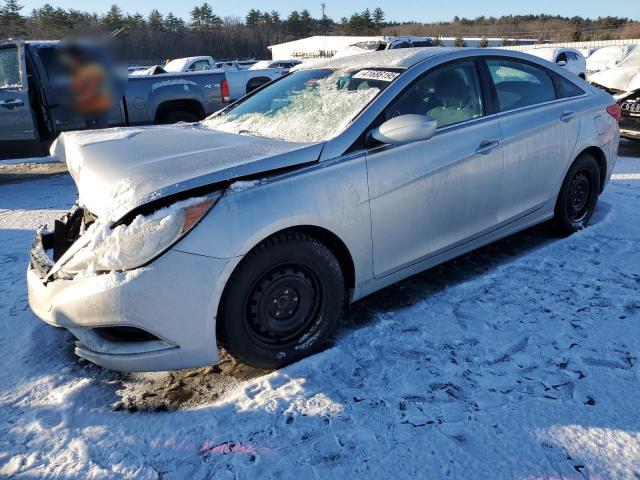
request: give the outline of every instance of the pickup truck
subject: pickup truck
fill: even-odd
[[[226,79],[222,84],[222,97],[225,102],[238,100],[247,94],[271,81],[289,73],[290,68],[283,68],[278,68],[255,69],[239,70],[229,70],[225,71]]]
[[[52,80],[56,74],[56,41],[30,41],[6,40],[0,42],[0,158],[42,155],[61,131],[85,129],[85,121],[62,102],[60,90]],[[221,84],[225,77],[225,72],[218,70],[186,73],[166,73],[144,76],[129,76],[124,94],[109,116],[109,125],[114,126],[174,123],[180,121],[195,122],[222,108]]]
[[[163,66],[156,65],[132,74],[131,78],[137,78],[152,75],[154,76],[167,73],[184,73],[217,72],[226,74],[226,82],[222,82],[222,97],[225,102],[232,102],[240,98],[274,79],[287,74],[292,67],[302,62],[298,60],[272,61],[263,61],[257,62],[249,68],[240,68],[240,62],[217,62],[210,56],[193,56],[174,59]]]

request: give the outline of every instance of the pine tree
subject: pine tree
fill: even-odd
[[[0,10],[0,27],[2,27],[1,34],[0,36],[21,36],[26,34],[26,20],[20,13],[23,8],[23,5],[18,4],[17,0],[5,0],[5,4]]]
[[[309,35],[312,31],[314,26],[314,20],[308,10],[304,8],[300,13],[301,34],[305,36]]]
[[[213,29],[222,25],[222,21],[219,16],[213,13],[212,7],[206,2],[199,7],[194,7],[190,13],[191,15],[191,26],[196,29]]]
[[[257,10],[252,8],[247,14],[245,20],[246,25],[251,26],[257,26],[260,21],[261,14],[260,10]]]
[[[378,7],[373,10],[372,18],[376,31],[379,31],[384,25],[385,15],[383,11],[380,7]]]
[[[147,20],[147,24],[151,30],[156,31],[162,31],[164,28],[164,19],[162,14],[156,9],[152,9],[149,15]]]
[[[108,12],[103,16],[102,21],[103,24],[108,30],[113,31],[122,27],[124,22],[123,14],[120,8],[114,3],[110,8]]]

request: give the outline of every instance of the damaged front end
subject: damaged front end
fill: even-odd
[[[37,230],[30,253],[30,266],[37,274],[39,278],[45,282],[51,280],[50,275],[55,265],[96,219],[92,214],[76,204],[71,210],[60,219],[55,220],[53,231],[48,230],[48,225],[43,225]]]
[[[144,267],[164,253],[188,233],[209,211],[222,195],[222,191],[215,191],[204,195],[185,199],[167,198],[134,211],[117,221],[100,219],[78,204],[62,218],[55,221],[53,232],[42,228],[37,231],[31,253],[31,267],[45,283],[58,279],[70,280],[78,276],[83,277],[112,272],[124,272]]]
[[[31,250],[27,279],[30,307],[37,316],[50,325],[66,328],[76,338],[75,351],[77,355],[105,367],[118,370],[145,371],[183,368],[217,361],[215,337],[206,321],[211,315],[207,308],[212,284],[224,269],[226,260],[206,259],[171,250],[172,246],[188,233],[210,210],[223,193],[218,191],[185,200],[163,199],[171,204],[161,203],[116,222],[103,222],[81,205],[76,205],[63,217],[55,222],[52,231],[43,226],[37,231]],[[190,322],[195,324],[188,328],[181,328]],[[181,282],[170,281],[177,276]],[[139,315],[144,310],[149,315]]]

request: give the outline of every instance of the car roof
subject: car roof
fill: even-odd
[[[450,52],[460,50],[455,48],[431,47],[425,47],[423,48],[413,48],[385,50],[358,54],[324,60],[303,65],[302,69],[327,68],[334,68],[339,69],[354,68],[409,68],[425,59]]]

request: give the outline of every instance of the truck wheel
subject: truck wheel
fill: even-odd
[[[259,77],[253,79],[249,81],[246,87],[246,94],[250,93],[255,90],[270,82],[271,80],[270,78],[264,77]]]
[[[583,154],[578,157],[570,168],[564,180],[556,202],[553,224],[556,231],[562,235],[568,235],[582,228],[586,227],[595,209],[598,199],[600,188],[600,172],[597,162],[594,157],[588,154]]]
[[[301,233],[290,232],[276,235],[262,242],[244,258],[232,275],[223,295],[218,322],[218,339],[228,352],[239,361],[258,368],[278,368],[298,360],[321,349],[329,339],[344,311],[345,299],[345,287],[343,275],[339,262],[333,254],[325,245],[313,238]]]
[[[171,124],[181,122],[191,123],[198,122],[200,119],[196,115],[191,112],[187,111],[171,111],[165,113],[161,115],[158,121],[159,124]]]

